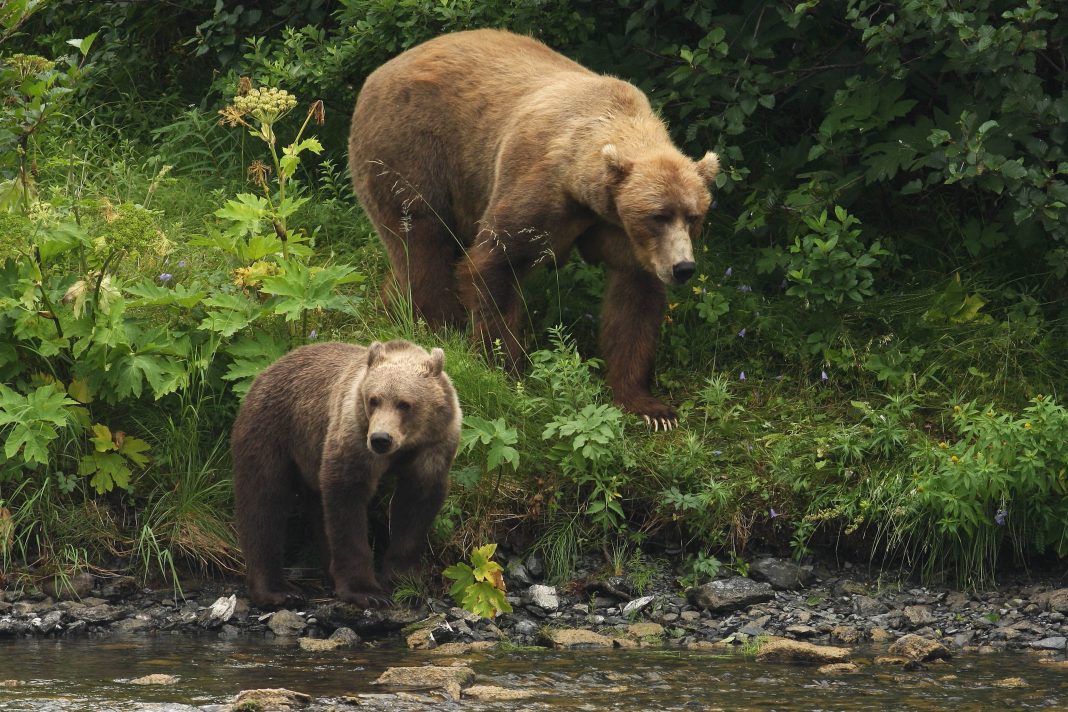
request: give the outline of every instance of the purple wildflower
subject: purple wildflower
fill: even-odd
[[[826,382],[829,380],[829,376],[825,370],[821,370],[821,381]]]
[[[318,334],[317,329],[313,329],[310,331],[309,335],[309,339],[313,339],[312,340],[316,339]]]
[[[772,519],[777,518],[779,515],[774,508],[770,508],[769,511],[769,517]]]
[[[167,272],[160,274],[158,278],[161,282],[165,283],[170,281],[173,279],[173,275]]]
[[[733,272],[732,267],[729,266],[725,271],[724,273],[724,277],[727,278],[731,277]]]
[[[1003,508],[999,508],[994,517],[994,521],[997,525],[1002,527],[1005,526],[1007,517],[1009,512]]]
[[[722,454],[722,451],[720,450],[713,450],[712,453],[714,456],[718,456]]]
[[[745,338],[746,334],[746,328],[743,327],[738,333],[738,337],[741,338]]]
[[[746,284],[737,286],[737,291],[744,293],[748,293],[752,292],[751,286]]]
[[[740,372],[739,376],[739,380],[741,381],[745,381],[746,379],[746,375],[744,371],[744,370]]]
[[[183,259],[178,262],[177,266],[180,268],[185,268],[187,265],[187,261]]]

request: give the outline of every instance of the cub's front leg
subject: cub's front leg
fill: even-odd
[[[339,599],[365,608],[389,606],[390,602],[386,592],[375,577],[372,552],[368,537],[368,506],[377,488],[380,475],[369,454],[350,447],[332,446],[328,443],[324,451],[319,478],[325,531],[329,546],[330,572],[335,584],[335,593]]]
[[[383,570],[381,579],[389,585],[395,584],[398,579],[415,570],[426,547],[428,534],[433,521],[445,500],[448,489],[448,475],[457,447],[457,441],[443,442],[431,450],[420,453],[409,460],[397,464],[393,469],[396,474],[396,490],[390,504],[389,521],[389,546],[383,561]]]

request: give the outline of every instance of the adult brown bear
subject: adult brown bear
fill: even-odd
[[[258,376],[246,396],[234,424],[231,439],[237,530],[245,559],[250,597],[256,605],[274,608],[301,594],[283,579],[285,521],[297,493],[303,493],[315,520],[338,598],[366,607],[386,603],[389,582],[418,565],[431,524],[446,497],[449,471],[459,442],[461,412],[455,391],[443,368],[443,352],[436,348],[430,353],[405,340],[362,346],[331,342],[302,347],[281,358]],[[382,558],[382,574],[375,574],[368,538],[368,507],[382,477],[396,475],[396,489],[389,507],[389,546]]]
[[[696,163],[680,153],[642,92],[625,81],[593,73],[533,39],[494,29],[444,35],[406,51],[369,75],[356,102],[349,142],[349,160],[355,191],[387,248],[393,271],[383,292],[409,296],[417,312],[433,325],[461,323],[470,309],[475,333],[489,350],[498,342],[514,367],[521,355],[519,283],[536,264],[563,260],[574,244],[587,260],[604,263],[608,273],[601,320],[601,349],[615,400],[625,409],[645,417],[658,428],[676,425],[676,413],[651,394],[655,349],[666,305],[665,284],[685,282],[695,271],[691,239],[699,235],[710,201],[709,186],[719,172],[719,159],[711,151]]]

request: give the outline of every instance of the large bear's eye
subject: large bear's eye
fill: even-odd
[[[652,216],[652,220],[656,223],[661,224],[669,224],[672,220],[672,215],[668,213],[657,213]]]
[[[701,220],[701,216],[696,214],[691,214],[686,216],[687,223],[694,224]]]
[[[408,412],[411,408],[411,403],[402,400],[397,402],[397,409],[403,412]]]
[[[376,397],[371,397],[368,402],[369,407],[372,409],[378,408],[381,403],[380,399]]]

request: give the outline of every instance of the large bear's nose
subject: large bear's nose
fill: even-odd
[[[672,274],[675,282],[679,284],[685,283],[695,273],[696,267],[693,261],[677,262],[672,269]]]
[[[371,448],[375,453],[384,454],[389,450],[393,443],[393,438],[389,433],[383,432],[375,432],[370,435],[369,439]]]

